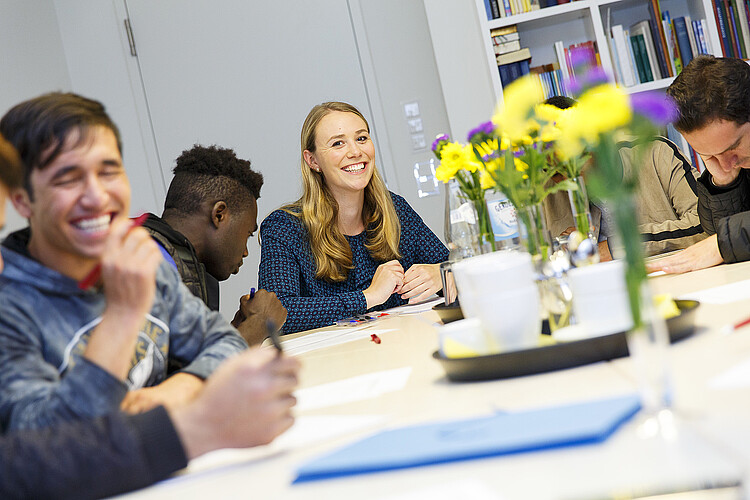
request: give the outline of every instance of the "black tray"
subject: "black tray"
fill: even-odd
[[[443,303],[433,306],[432,309],[437,312],[443,324],[447,324],[454,321],[463,319],[463,314],[458,299],[452,305],[446,305]]]
[[[517,351],[482,356],[462,358],[444,358],[438,350],[432,354],[442,365],[448,378],[453,381],[475,381],[508,378],[546,372],[579,366],[596,362],[627,356],[628,350],[624,332],[614,334]],[[675,300],[676,304],[681,311],[680,315],[666,320],[671,342],[676,342],[692,334],[694,330],[694,313],[700,302],[692,300]]]

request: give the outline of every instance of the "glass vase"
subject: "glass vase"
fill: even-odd
[[[450,252],[449,261],[454,262],[480,254],[479,241],[479,217],[474,203],[466,197],[455,180],[451,180],[446,186],[445,227],[445,239]]]
[[[568,193],[575,225],[577,231],[589,238],[593,239],[593,227],[586,187],[582,176],[578,176],[570,180],[577,185],[577,190],[569,190]]]
[[[531,255],[534,262],[538,266],[549,258],[550,253],[552,246],[551,236],[547,228],[546,223],[543,206],[539,203],[523,207],[517,211],[517,215],[523,226],[523,235],[526,248]]]
[[[477,215],[477,222],[478,242],[479,252],[483,254],[495,251],[495,240],[487,204],[484,198],[472,201]]]

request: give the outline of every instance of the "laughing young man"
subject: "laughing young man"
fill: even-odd
[[[23,186],[10,194],[15,209],[28,220],[29,227],[10,235],[3,243],[2,252],[6,267],[0,279],[0,423],[4,429],[43,427],[64,420],[105,415],[120,407],[133,414],[160,405],[173,409],[193,399],[210,373],[226,358],[245,349],[247,344],[218,313],[211,312],[182,285],[177,271],[163,263],[157,246],[143,228],[133,228],[128,216],[130,205],[130,185],[123,166],[119,132],[100,103],[72,94],[50,93],[14,106],[0,121],[0,131],[19,152],[24,168]],[[83,290],[78,285],[98,267],[102,276],[93,287]],[[167,366],[170,358],[185,368],[167,379]]]

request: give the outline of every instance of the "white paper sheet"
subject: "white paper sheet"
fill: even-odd
[[[379,415],[344,416],[333,415],[307,416],[298,417],[292,427],[269,445],[246,449],[224,449],[211,452],[195,459],[190,462],[185,472],[191,474],[212,470],[217,468],[261,459],[280,452],[296,449],[322,442],[357,431],[370,428],[375,429],[384,421],[384,417]]]
[[[444,298],[435,296],[433,298],[429,298],[422,302],[415,304],[407,304],[382,311],[391,315],[417,314],[423,312],[429,311],[435,306],[444,302]]]
[[[406,385],[412,370],[411,366],[402,368],[372,373],[298,390],[294,393],[297,399],[296,407],[298,411],[317,409],[374,398],[386,393],[401,390]]]
[[[750,359],[746,360],[733,366],[719,374],[709,381],[708,386],[709,388],[717,390],[727,390],[745,388],[750,386]]]
[[[737,282],[707,289],[678,297],[679,299],[688,300],[696,300],[702,303],[711,304],[724,304],[746,300],[750,300],[750,280],[745,280]]]
[[[286,354],[293,356],[319,349],[365,338],[370,338],[372,334],[381,335],[387,332],[394,331],[394,329],[377,329],[373,328],[373,324],[366,324],[362,326],[350,328],[338,327],[333,327],[329,330],[325,330],[296,338],[282,341],[282,345]]]

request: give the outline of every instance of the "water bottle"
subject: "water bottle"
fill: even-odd
[[[490,221],[495,240],[495,248],[498,250],[504,250],[519,249],[521,244],[516,213],[514,206],[502,192],[494,190],[488,190],[485,195]]]

